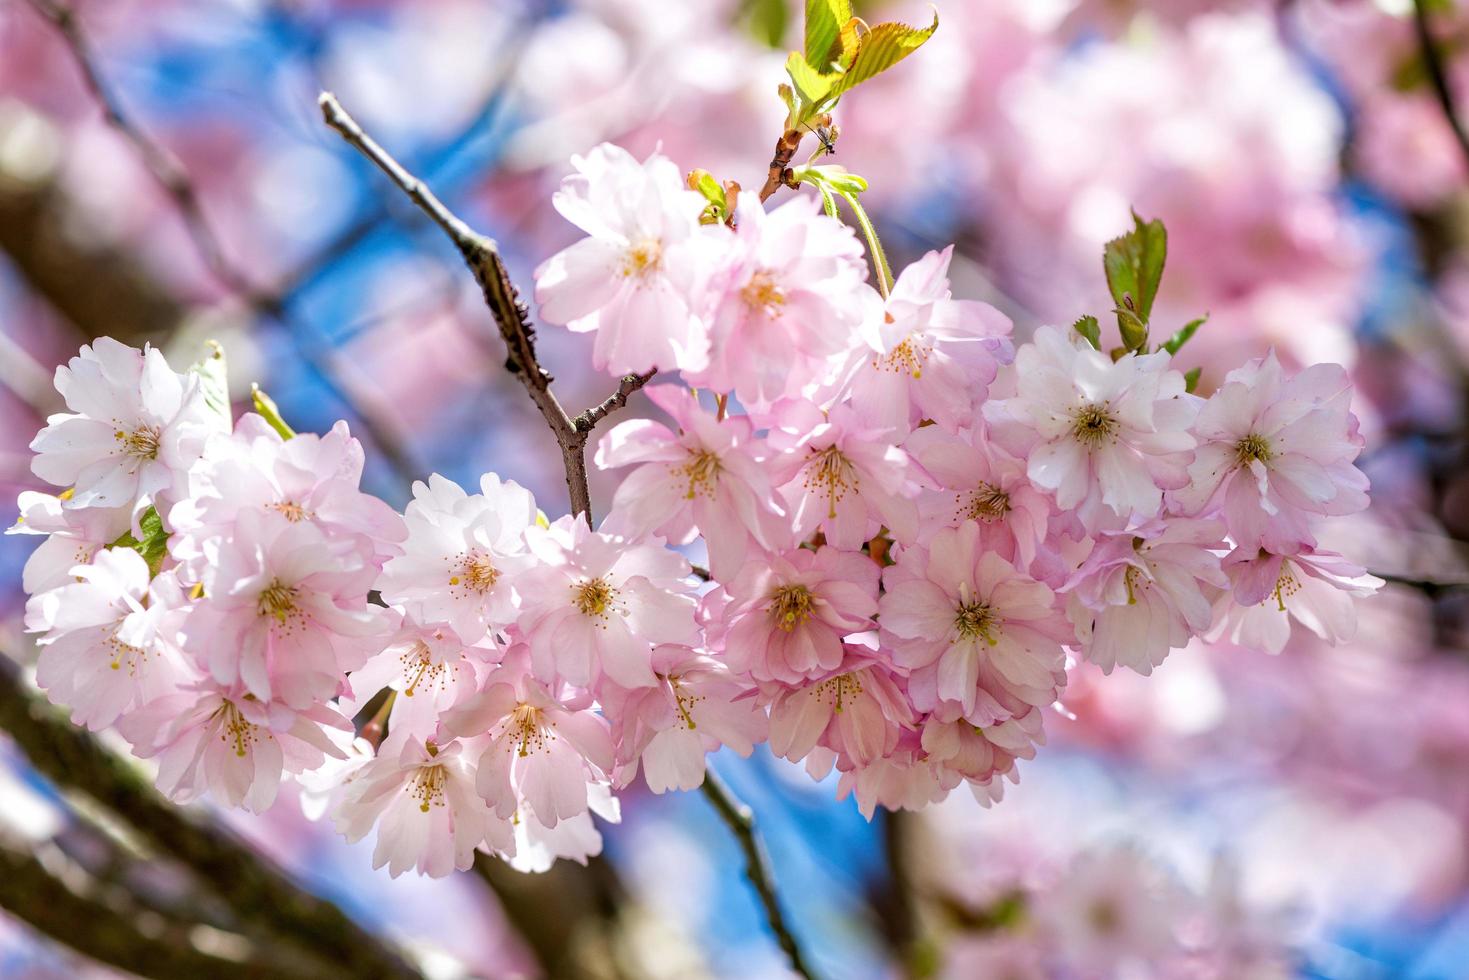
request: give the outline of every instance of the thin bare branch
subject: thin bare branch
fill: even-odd
[[[1414,0],[1414,23],[1421,55],[1442,112],[1453,133],[1467,164],[1469,164],[1469,136],[1458,113],[1454,97],[1443,63],[1440,49],[1432,34],[1429,21],[1429,0]]]
[[[183,863],[196,874],[200,882],[224,899],[239,918],[292,942],[305,953],[316,952],[358,977],[419,978],[419,974],[396,951],[349,919],[338,907],[298,886],[283,870],[220,827],[195,820],[188,812],[167,802],[128,765],[30,694],[12,662],[0,653],[0,728],[8,732],[36,770],[57,785],[82,792],[131,826],[162,853]]]
[[[551,390],[554,379],[539,363],[528,309],[514,285],[493,240],[473,230],[443,204],[433,191],[363,130],[332,93],[324,93],[318,98],[325,122],[403,191],[453,242],[481,288],[485,300],[507,348],[506,368],[518,378],[554,435],[562,453],[568,491],[573,512],[593,524],[585,458],[585,444],[596,423],[621,406],[652,375],[625,377],[617,392],[602,403],[572,419]]]
[[[737,798],[712,768],[707,768],[701,789],[737,839],[744,854],[747,876],[757,893],[764,910],[767,921],[779,944],[786,954],[794,972],[810,980],[816,975],[807,963],[800,946],[786,922],[775,888],[773,876],[765,850],[757,834],[752,809]]]

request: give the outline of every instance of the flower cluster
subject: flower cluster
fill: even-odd
[[[627,473],[599,527],[572,515],[547,521],[526,489],[489,473],[473,493],[438,475],[417,484],[402,515],[359,489],[364,454],[342,423],[323,436],[293,434],[267,406],[233,420],[204,371],[173,372],[158,353],[99,339],[56,376],[72,414],[54,416],[33,443],[35,472],[62,492],[24,495],[19,530],[51,535],[27,567],[27,628],[40,636],[39,683],[87,727],[115,726],[142,757],[157,757],[159,786],[181,802],[202,795],[261,811],[288,775],[349,840],[376,831],[376,865],[437,875],[469,866],[478,847],[533,870],[601,848],[592,814],[617,819],[614,791],[641,776],[654,793],[700,785],[708,753],[722,746],[747,755],[758,742],[873,808],[918,808],[965,784],[987,804],[1034,754],[1076,659],[1147,672],[1193,637],[1211,633],[1278,651],[1295,621],[1331,641],[1352,634],[1352,600],[1376,584],[1317,541],[1322,522],[1366,507],[1366,480],[1353,464],[1361,446],[1342,369],[1320,365],[1291,376],[1272,355],[1233,371],[1210,398],[1197,397],[1168,350],[1134,344],[1106,355],[1083,332],[1044,327],[1017,349],[1001,312],[950,295],[947,249],[870,284],[856,235],[804,195],[768,210],[750,194],[711,221],[708,199],[685,188],[672,162],[603,146],[578,160],[555,205],[589,235],[539,267],[536,290],[543,318],[594,334],[594,362],[610,372],[679,372],[645,391],[668,421],[626,420],[598,440],[595,464]]]

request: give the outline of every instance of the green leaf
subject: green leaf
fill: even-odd
[[[150,506],[139,519],[139,525],[143,535],[140,541],[129,532],[122,535],[107,547],[111,548],[124,547],[138,551],[147,563],[151,578],[159,573],[163,561],[167,555],[168,532],[164,529],[162,520],[155,508]]]
[[[823,75],[810,65],[799,52],[791,52],[786,63],[786,68],[798,98],[799,118],[792,120],[797,126],[816,113],[817,107],[830,97],[832,84],[838,77],[833,75]]]
[[[215,341],[211,340],[206,343],[211,351],[200,361],[191,367],[191,371],[199,377],[201,390],[206,405],[222,419],[226,430],[233,429],[233,413],[228,391],[226,358],[222,346]]]
[[[1073,325],[1073,330],[1088,341],[1095,350],[1100,350],[1100,333],[1099,322],[1095,316],[1083,315]]]
[[[1123,341],[1124,351],[1145,351],[1148,339],[1148,327],[1139,317],[1129,310],[1120,307],[1114,311],[1117,315],[1120,333]]]
[[[1189,322],[1161,346],[1166,350],[1172,355],[1178,352],[1207,320],[1207,315]]]
[[[1109,288],[1117,306],[1132,313],[1145,328],[1148,324],[1165,263],[1167,247],[1166,231],[1161,221],[1146,222],[1134,212],[1135,227],[1133,231],[1107,243],[1104,249],[1104,267]]]
[[[1189,394],[1195,391],[1199,382],[1202,368],[1200,366],[1196,366],[1185,373],[1186,390]]]
[[[281,415],[278,407],[271,397],[262,390],[258,384],[252,384],[252,401],[254,409],[284,439],[291,439],[296,435],[295,431],[285,422]]]
[[[786,0],[745,0],[742,13],[742,17],[752,35],[759,41],[772,48],[779,48],[783,42],[789,19],[789,10]]]
[[[836,43],[841,29],[852,17],[850,0],[806,0],[806,11],[804,60],[819,71],[824,71],[830,66],[832,50]]]
[[[897,23],[882,23],[871,27],[865,35],[861,35],[856,52],[849,66],[832,87],[832,96],[838,96],[896,65],[928,40],[938,27],[938,16],[935,10],[934,22],[928,28],[920,29]]]

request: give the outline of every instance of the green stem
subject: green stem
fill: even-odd
[[[885,300],[889,297],[894,282],[892,274],[875,227],[854,193],[842,193],[844,197],[856,216],[868,243],[870,257],[875,270],[879,289]]]

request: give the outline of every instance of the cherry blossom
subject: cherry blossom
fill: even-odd
[[[700,226],[698,218],[707,202],[686,188],[674,163],[656,153],[640,164],[621,147],[602,143],[584,157],[572,157],[575,174],[568,176],[552,199],[558,211],[590,236],[548,259],[535,271],[536,297],[543,318],[579,332],[597,332],[592,356],[594,368],[616,374],[641,373],[654,369],[698,371],[708,363],[709,343],[701,295],[727,232],[722,226]]]
[[[866,347],[849,389],[852,402],[864,420],[876,428],[905,429],[926,418],[952,433],[972,420],[1000,364],[1013,359],[1010,319],[986,303],[952,299],[947,274],[954,247],[950,246],[939,252],[930,252],[901,272],[882,306],[873,306],[861,323]]]
[[[131,530],[131,514],[128,508],[90,507],[78,510],[68,510],[59,496],[32,491],[21,492],[18,499],[19,515],[16,524],[6,530],[7,534],[46,535],[45,539],[31,553],[22,572],[22,586],[29,595],[37,595],[73,580],[70,571],[74,566],[88,564],[101,549],[115,542]]]
[[[651,400],[676,421],[677,433],[652,420],[623,421],[600,440],[595,458],[596,466],[608,468],[640,464],[624,477],[613,499],[611,513],[603,528],[636,539],[655,532],[674,544],[683,544],[702,533],[707,544],[711,569],[721,580],[735,575],[753,547],[777,547],[786,535],[783,518],[761,461],[766,453],[747,416],[731,416],[720,420],[702,409],[689,391],[673,385],[653,385],[644,389]]]
[[[1237,546],[1281,552],[1316,543],[1310,525],[1317,516],[1352,514],[1367,507],[1368,479],[1352,464],[1364,444],[1349,406],[1351,387],[1345,372],[1337,365],[1318,364],[1288,378],[1273,352],[1228,374],[1226,382],[1201,408],[1194,428],[1200,443],[1188,472],[1188,484],[1175,489],[1170,497],[1187,513],[1200,513],[1217,500]]]
[[[191,464],[200,458],[208,435],[222,424],[205,402],[196,377],[172,372],[160,351],[146,344],[142,352],[105,336],[82,348],[79,355],[57,369],[55,383],[73,414],[54,414],[31,444],[33,473],[52,484],[73,489],[63,506],[70,509],[124,507],[136,515],[158,496],[174,490]]]
[[[758,681],[776,681],[795,684],[828,674],[843,662],[843,638],[871,628],[876,614],[880,567],[863,553],[824,547],[814,550],[797,548],[751,560],[725,588],[728,601],[717,614],[719,622],[708,629],[709,636],[732,670]]]
[[[1187,430],[1197,409],[1197,399],[1185,394],[1184,376],[1170,367],[1170,357],[1164,352],[1148,355],[1126,354],[1115,362],[1077,336],[1045,326],[1017,353],[1014,368],[1016,397],[985,403],[984,412],[1002,444],[1027,456],[1027,474],[1036,485],[1053,493],[1059,509],[1077,511],[1088,529],[1097,529],[1106,518],[1102,506],[1121,519],[1136,514],[1146,519],[1159,513],[1163,489],[1182,486],[1195,439]]]
[[[656,681],[651,668],[651,646],[661,643],[694,644],[697,640],[693,599],[684,580],[691,572],[687,561],[656,538],[637,543],[615,535],[592,531],[576,517],[566,516],[545,528],[533,527],[526,533],[530,549],[540,563],[525,574],[519,627],[528,646],[535,675],[548,683],[557,679],[585,687],[604,675],[624,688],[652,686]]]
[[[533,495],[515,483],[487,473],[481,480],[481,494],[468,494],[453,481],[434,473],[427,483],[416,482],[405,515],[408,533],[402,554],[384,564],[377,586],[388,603],[401,606],[421,624],[446,624],[467,643],[477,643],[486,635],[514,623],[518,612],[513,587],[515,576],[531,565],[523,534],[537,519]]]
[[[1385,583],[1336,553],[1305,550],[1288,556],[1240,549],[1225,558],[1223,567],[1233,583],[1233,591],[1218,599],[1213,637],[1227,637],[1232,643],[1279,654],[1290,636],[1292,618],[1330,644],[1338,644],[1354,638],[1358,621],[1353,599],[1372,595]]]
[[[1058,614],[1054,595],[1048,587],[1029,578],[997,554],[981,551],[977,522],[939,531],[928,545],[905,549],[897,563],[885,571],[879,619],[884,641],[901,667],[931,673],[935,698],[961,705],[965,717],[976,725],[988,725],[1018,713],[1004,703],[1011,698],[1039,708],[1052,702],[1064,681],[1062,643],[1071,636]]]

